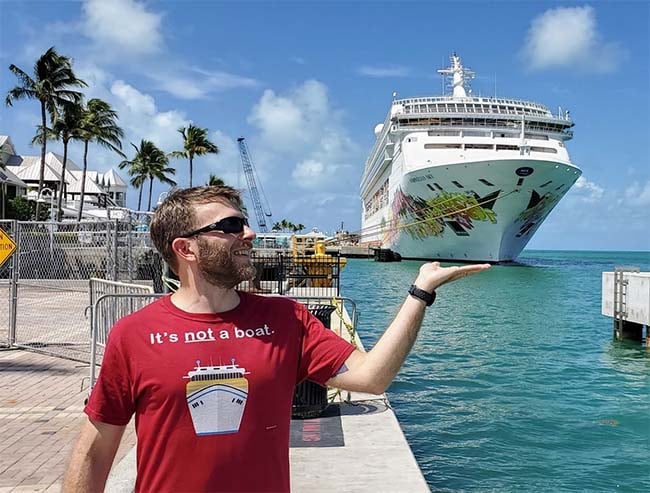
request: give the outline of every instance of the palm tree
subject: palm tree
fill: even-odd
[[[73,87],[84,87],[88,85],[82,80],[77,78],[72,69],[72,63],[70,58],[58,54],[52,46],[35,63],[33,77],[12,63],[8,69],[20,80],[20,84],[9,91],[5,99],[6,106],[12,106],[14,100],[25,99],[35,99],[40,102],[41,110],[41,130],[45,131],[47,127],[47,121],[46,110],[53,121],[58,113],[58,107],[67,102],[78,103],[82,97],[82,93],[69,89]],[[45,166],[46,146],[47,138],[41,138],[41,159],[39,176],[38,197],[43,187]],[[40,203],[36,203],[36,217],[39,217]]]
[[[83,108],[81,104],[71,103],[66,103],[60,109],[54,120],[52,128],[46,128],[44,133],[41,129],[34,138],[32,142],[40,144],[44,134],[48,140],[61,140],[63,144],[63,159],[62,168],[58,190],[57,209],[57,221],[61,221],[63,216],[62,203],[64,192],[67,198],[65,178],[67,162],[69,140],[80,139],[81,126],[83,115]]]
[[[136,153],[133,159],[129,161],[122,161],[119,166],[122,169],[128,167],[132,185],[140,188],[138,207],[140,210],[143,185],[148,178],[150,181],[149,187],[148,212],[151,208],[152,190],[154,178],[155,179],[175,187],[176,182],[167,176],[168,174],[175,175],[175,169],[168,166],[169,160],[167,155],[150,141],[142,139],[139,147],[132,143]]]
[[[299,232],[305,229],[305,227],[303,224],[299,223],[299,224],[293,226],[293,232]]]
[[[215,175],[211,174],[210,173],[209,178],[207,185],[210,186],[225,186],[225,182],[220,178]]]
[[[195,156],[199,156],[210,153],[217,154],[220,149],[208,139],[208,129],[201,128],[189,123],[188,128],[182,127],[177,130],[183,137],[184,146],[182,151],[175,151],[170,154],[171,157],[178,158],[184,158],[189,160],[189,187],[192,187],[193,167],[193,160]]]
[[[80,202],[78,213],[78,221],[81,221],[85,195],[85,185],[87,169],[87,160],[89,143],[94,142],[105,148],[112,150],[125,159],[126,155],[121,150],[122,148],[121,139],[124,135],[123,131],[117,124],[118,117],[117,112],[113,110],[109,103],[97,98],[93,98],[88,101],[83,111],[83,117],[81,125],[80,140],[84,141],[84,147],[83,168],[81,182]]]

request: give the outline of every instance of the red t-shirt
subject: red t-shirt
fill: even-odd
[[[290,415],[295,384],[305,379],[323,384],[336,373],[355,348],[323,326],[304,306],[289,299],[240,293],[240,304],[232,310],[217,314],[191,314],[176,308],[168,296],[121,320],[111,330],[98,379],[85,410],[90,419],[115,425],[126,425],[135,412],[137,438],[137,467],[136,492],[258,492],[285,492],[290,490],[289,459]]]

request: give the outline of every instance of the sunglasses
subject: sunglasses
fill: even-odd
[[[205,233],[214,232],[219,232],[227,234],[239,234],[244,231],[244,227],[249,225],[247,218],[243,217],[231,216],[233,217],[227,217],[216,222],[208,225],[184,235],[178,236],[181,238],[187,238]]]

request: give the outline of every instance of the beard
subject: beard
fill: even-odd
[[[204,238],[198,237],[199,252],[198,257],[198,266],[201,273],[207,282],[217,287],[229,289],[233,288],[243,281],[254,279],[256,272],[255,267],[249,263],[245,264],[236,262],[230,248],[228,248],[214,241],[205,240]]]

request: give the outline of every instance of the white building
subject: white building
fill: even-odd
[[[37,200],[41,160],[40,156],[25,156],[17,154],[9,136],[0,136],[0,170],[6,178],[0,177],[0,183],[7,184],[7,197],[12,198],[18,195],[26,195],[27,200]],[[110,206],[126,207],[126,200],[127,184],[113,168],[105,173],[101,173],[93,170],[87,170],[85,179],[84,196],[84,211],[95,209],[105,209]],[[63,205],[65,215],[74,217],[79,207],[79,202],[81,198],[82,170],[75,162],[68,158],[66,166],[63,195]],[[63,171],[63,156],[53,152],[48,152],[45,157],[44,186],[53,191],[55,199],[58,199],[61,175]]]

